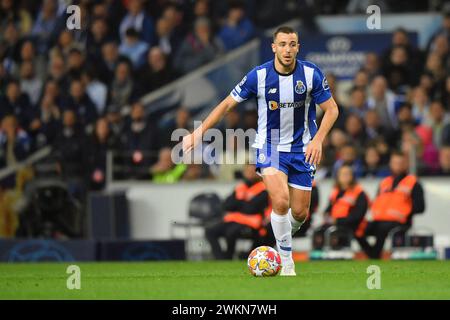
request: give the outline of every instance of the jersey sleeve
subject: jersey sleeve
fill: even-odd
[[[319,68],[315,67],[314,69],[313,80],[313,87],[311,93],[313,97],[316,104],[320,104],[326,101],[330,98],[331,98],[331,94],[329,86],[326,78],[322,72]]]
[[[239,84],[237,84],[230,94],[235,101],[241,102],[256,96],[257,94],[257,76],[256,69],[253,69],[243,78]]]

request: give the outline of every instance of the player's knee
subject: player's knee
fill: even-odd
[[[285,214],[288,212],[289,206],[289,197],[281,194],[272,198],[272,206],[274,211],[279,214]]]
[[[298,221],[304,221],[307,219],[308,213],[308,208],[306,207],[303,207],[299,208],[291,208],[291,212],[293,217]]]

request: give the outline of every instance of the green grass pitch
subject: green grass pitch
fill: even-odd
[[[317,261],[297,263],[297,277],[287,277],[257,278],[250,275],[246,267],[246,261],[238,261],[228,262],[219,261],[215,262],[152,262],[130,263],[75,263],[81,268],[81,290],[68,290],[66,286],[68,275],[65,270],[70,263],[0,264],[0,299],[240,299],[273,299],[277,300],[292,299],[450,299],[450,261]],[[381,290],[369,290],[366,285],[367,279],[370,275],[365,272],[370,264],[378,265],[381,270]]]

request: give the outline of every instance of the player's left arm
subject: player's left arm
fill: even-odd
[[[305,160],[309,163],[315,165],[319,164],[322,156],[322,143],[328,133],[331,129],[339,114],[337,105],[331,94],[329,86],[326,78],[323,74],[320,69],[314,66],[313,82],[311,94],[315,101],[324,112],[321,124],[312,140],[310,142],[305,152]]]
[[[338,108],[335,101],[332,97],[320,104],[319,103],[320,108],[324,111],[324,115],[319,128],[313,139],[312,139],[305,152],[305,158],[308,163],[315,165],[319,164],[322,156],[322,147],[323,141],[335,122],[339,114]]]

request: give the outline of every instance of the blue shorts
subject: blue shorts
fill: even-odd
[[[288,177],[288,185],[294,188],[311,191],[316,169],[314,165],[306,163],[305,158],[305,154],[302,152],[283,152],[260,149],[256,149],[256,172],[261,175],[263,168],[272,167],[284,172]]]

